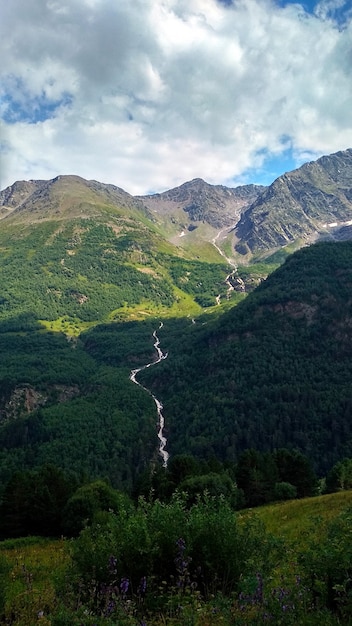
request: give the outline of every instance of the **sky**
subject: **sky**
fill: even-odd
[[[278,176],[320,156],[352,147],[352,0],[329,0],[293,2],[286,0],[10,0],[0,5],[0,189],[12,184],[17,180],[50,179],[60,174],[74,174],[119,186],[133,194],[160,193],[199,176],[211,184],[234,186],[247,183],[270,184]]]

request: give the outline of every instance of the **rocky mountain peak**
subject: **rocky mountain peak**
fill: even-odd
[[[236,228],[237,243],[236,250],[242,254],[259,250],[268,250],[282,246],[300,239],[311,241],[321,238],[339,239],[339,229],[345,227],[352,218],[352,149],[322,157],[316,161],[305,164],[298,169],[280,176],[259,196],[243,214]]]

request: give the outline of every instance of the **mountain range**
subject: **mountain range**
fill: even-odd
[[[107,475],[115,486],[131,489],[138,475],[156,455],[155,406],[152,397],[129,380],[129,373],[155,359],[153,333],[163,321],[159,339],[169,356],[156,367],[143,369],[139,378],[165,405],[168,448],[172,455],[187,451],[201,458],[210,455],[233,463],[248,446],[268,451],[282,446],[298,448],[310,457],[318,471],[325,473],[340,456],[352,454],[352,434],[349,427],[351,363],[352,149],[321,158],[279,178],[268,187],[251,185],[229,188],[196,179],[164,193],[135,197],[118,187],[65,174],[52,180],[20,181],[0,192],[0,441],[0,485],[17,467],[30,467],[48,462],[92,476]]]
[[[268,187],[257,185],[245,185],[231,188],[220,185],[211,185],[200,179],[195,179],[176,188],[158,194],[134,197],[116,186],[83,179],[77,176],[59,176],[50,181],[36,180],[20,181],[0,192],[1,219],[20,222],[94,217],[113,208],[121,214],[132,212],[139,219],[147,220],[151,228],[158,229],[169,242],[192,253],[192,248],[206,258],[209,253],[205,244],[210,244],[221,229],[220,247],[230,252],[229,257],[250,260],[254,257],[267,256],[273,251],[291,244],[299,246],[321,239],[348,239],[351,235],[352,187],[352,149],[347,149],[303,165],[298,169],[280,176]]]

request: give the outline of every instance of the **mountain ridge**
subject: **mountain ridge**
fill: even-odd
[[[137,209],[145,212],[145,208],[140,201],[115,185],[101,183],[94,180],[88,181],[76,175],[61,175],[46,181],[40,180],[20,181],[0,192],[0,206],[9,211],[5,217],[22,215],[29,211],[33,217],[37,214],[42,219],[44,211],[48,217],[53,216],[57,219],[60,214],[66,215],[67,204],[77,211],[77,205],[87,204],[92,207],[96,203],[99,207],[104,203],[119,208]],[[74,216],[72,211],[70,217]]]
[[[202,244],[207,255],[218,231],[223,230],[223,235],[218,242],[226,252],[224,256],[237,257],[239,262],[250,262],[253,257],[264,257],[281,248],[295,244],[299,247],[321,239],[342,240],[352,238],[352,148],[314,160],[280,176],[267,187],[252,184],[229,187],[222,185],[211,185],[199,177],[162,193],[134,196],[117,186],[92,180],[88,181],[76,175],[60,175],[49,181],[17,181],[11,186],[0,192],[0,219],[25,220],[26,213],[31,213],[31,221],[84,214],[88,211],[91,217],[100,213],[93,208],[106,205],[119,211],[135,211],[157,228],[170,243],[191,253]]]
[[[238,240],[235,249],[242,254],[262,250],[268,250],[289,244],[300,238],[308,243],[321,238],[338,238],[339,227],[352,219],[352,149],[347,149],[305,164],[299,168],[277,178],[244,213],[235,228],[236,236]]]
[[[260,194],[264,187],[259,185],[243,185],[233,188],[222,185],[211,185],[199,177],[164,192],[147,196],[138,196],[149,209],[157,213],[172,212],[181,209],[185,219],[187,215],[190,222],[198,222],[205,221],[215,228],[234,225],[238,220],[242,211],[250,205],[256,197]]]

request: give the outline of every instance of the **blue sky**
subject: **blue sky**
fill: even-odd
[[[352,0],[330,0],[291,2],[284,0],[137,0],[12,0],[0,6],[0,157],[0,188],[21,179],[52,178],[59,174],[71,173],[115,184],[135,194],[166,190],[198,176],[214,184],[270,183],[279,175],[315,158],[352,146]]]

